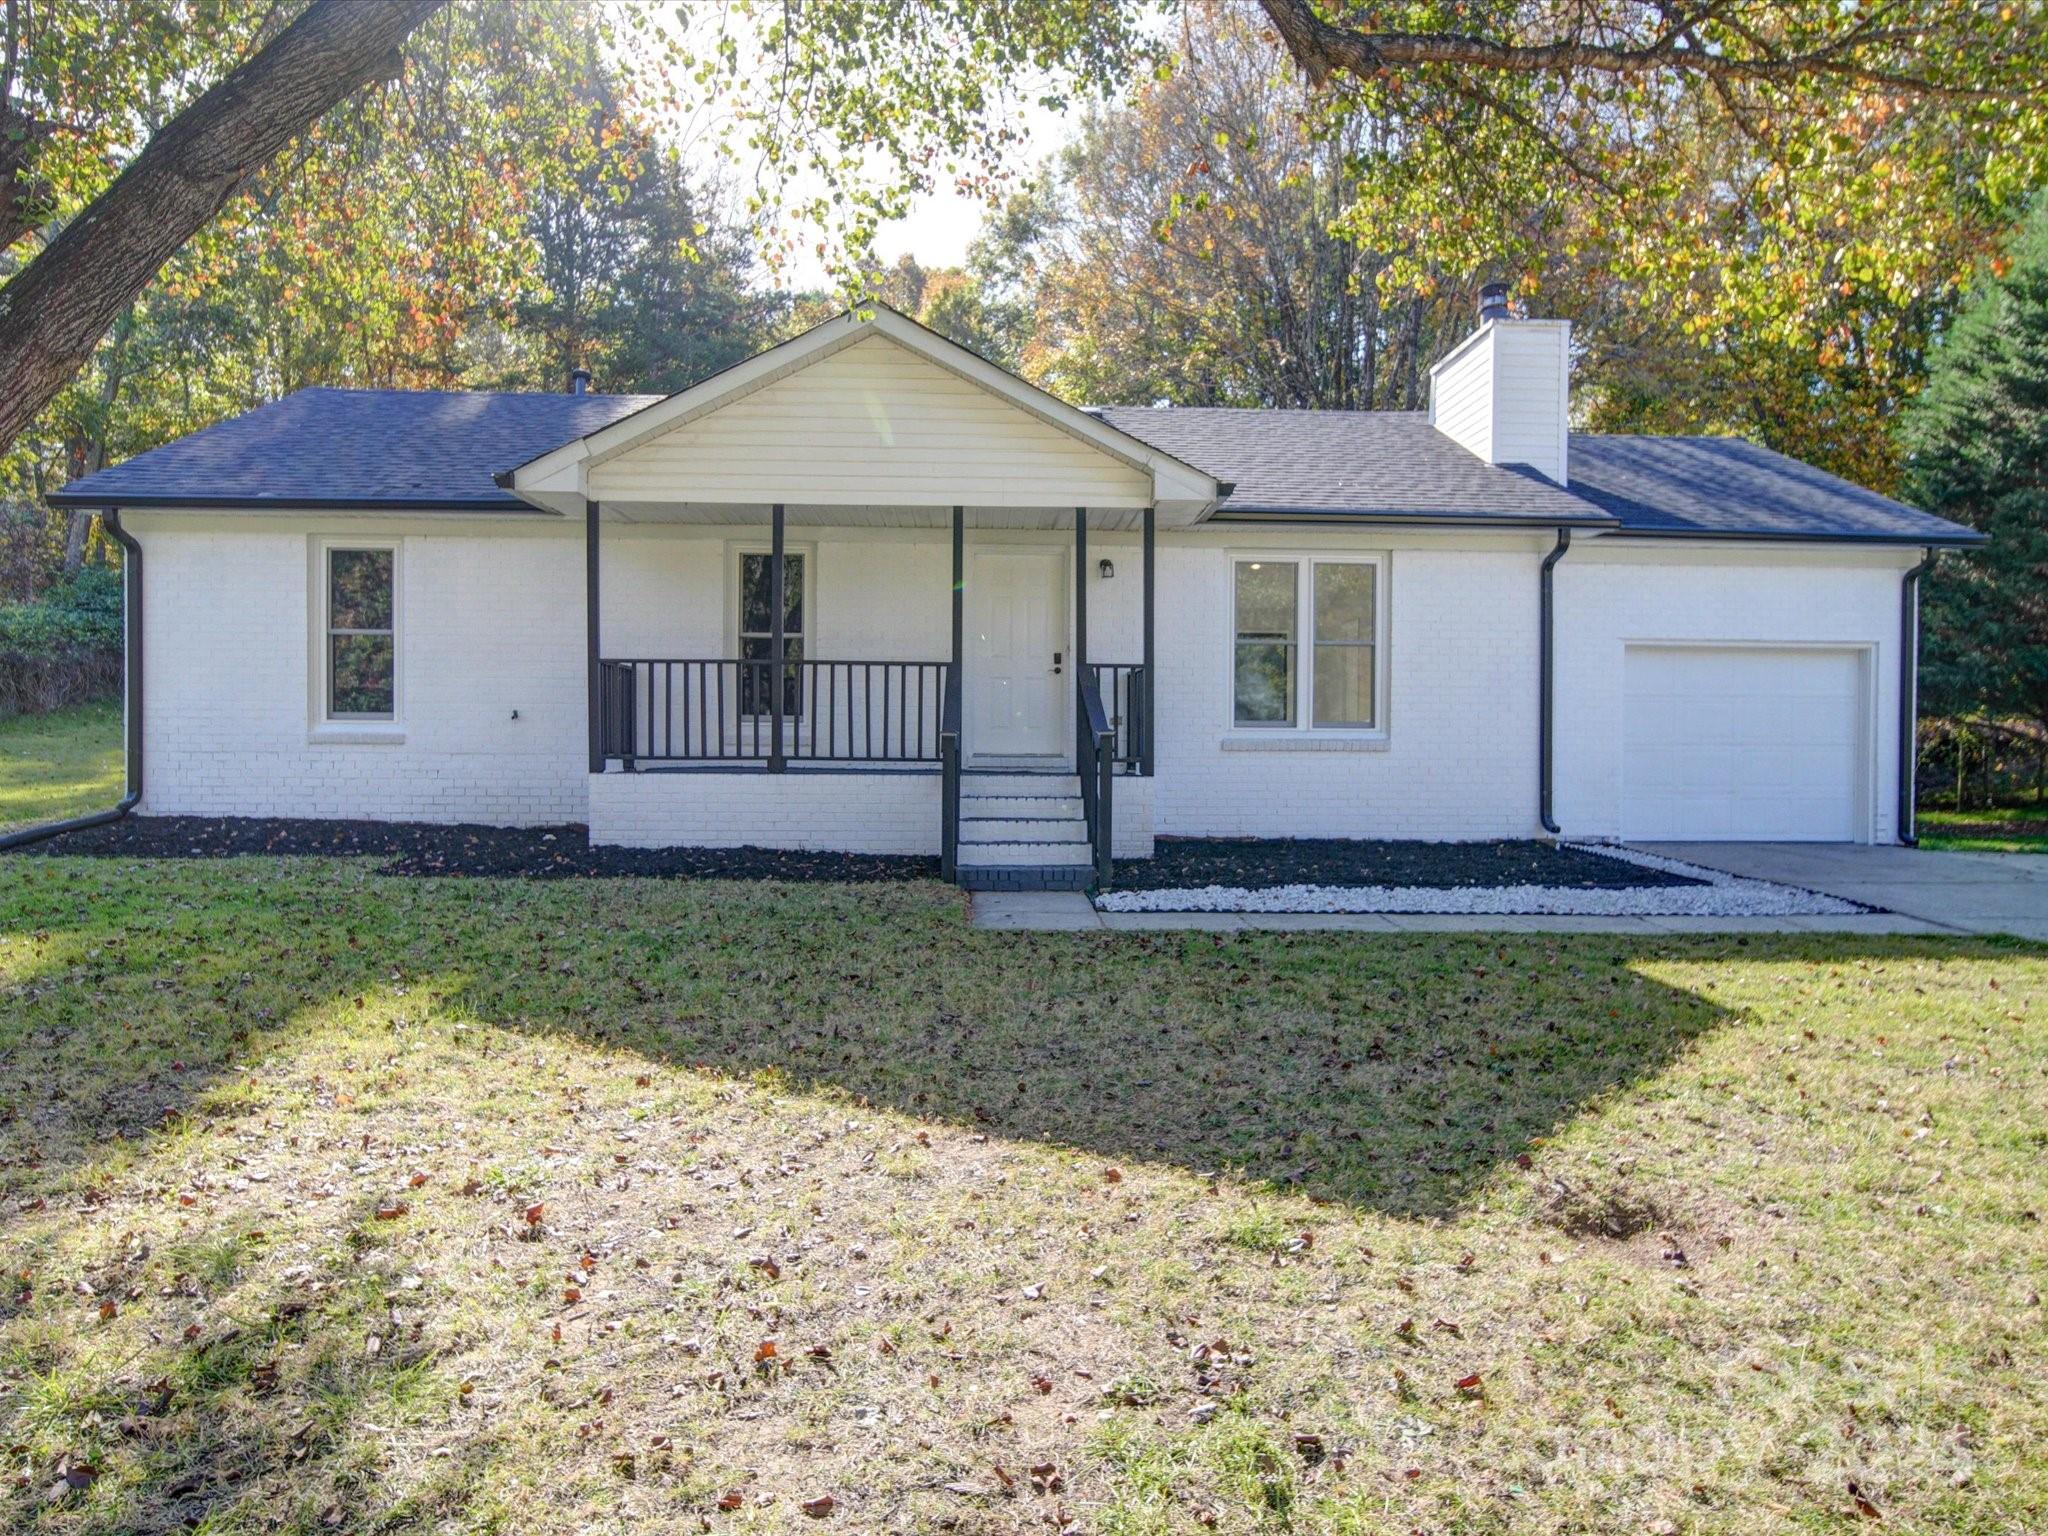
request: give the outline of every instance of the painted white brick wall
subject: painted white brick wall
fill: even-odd
[[[580,546],[568,528],[543,530],[476,521],[293,519],[130,514],[145,553],[145,812],[163,814],[346,817],[521,825],[582,819],[585,702]],[[313,539],[325,533],[399,542],[403,596],[400,644],[404,740],[372,743],[317,739],[313,685]]]
[[[1368,837],[1446,840],[1533,836],[1537,827],[1537,542],[1517,534],[1501,548],[1432,546],[1412,540],[1388,550],[1386,534],[1324,535],[1313,542],[1322,549],[1385,552],[1389,629],[1387,733],[1383,744],[1336,739],[1313,732],[1234,731],[1231,724],[1229,562],[1239,555],[1295,553],[1305,546],[1285,530],[1242,529],[1161,546],[1159,616],[1157,832],[1162,835]]]
[[[1624,653],[1629,643],[1751,643],[1868,647],[1874,662],[1868,745],[1872,836],[1880,843],[1896,840],[1900,579],[1918,550],[1807,552],[1789,549],[1743,550],[1722,546],[1627,545],[1595,540],[1576,545],[1555,570],[1558,607],[1556,813],[1565,836],[1592,838],[1618,837],[1621,826]]]
[[[935,855],[939,852],[941,780],[936,773],[902,773],[850,770],[773,775],[760,772],[713,772],[609,773],[588,777],[591,842],[639,847],[698,846]]]
[[[936,852],[936,775],[586,774],[581,528],[564,523],[131,514],[147,555],[147,813],[356,817],[523,824],[587,820],[611,839]],[[1536,835],[1537,570],[1548,539],[1238,528],[1161,535],[1158,554],[1158,779],[1119,781],[1119,856],[1136,856],[1154,829],[1163,834],[1461,839]],[[1895,797],[1898,574],[1912,554],[1619,546],[1583,538],[1559,567],[1558,810],[1567,835],[1605,837],[1618,830],[1623,646],[1631,639],[1869,644],[1877,659],[1872,752],[1875,835],[1890,840]],[[1389,620],[1387,734],[1383,744],[1307,739],[1293,750],[1230,726],[1229,562],[1237,553],[1301,553],[1314,548],[1384,553]],[[312,726],[312,541],[321,534],[398,539],[402,565],[403,742],[370,744],[321,741]],[[926,659],[945,655],[950,556],[944,533],[804,531],[819,552],[815,655]],[[606,529],[605,645],[613,654],[698,655],[725,652],[727,542],[762,530]],[[1140,559],[1133,537],[1090,539],[1091,654],[1103,662],[1140,659]],[[1095,569],[1104,554],[1117,566],[1108,582]]]

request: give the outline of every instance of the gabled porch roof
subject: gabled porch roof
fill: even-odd
[[[1163,526],[1187,526],[1209,514],[1230,489],[1173,454],[1063,402],[884,305],[866,313],[846,312],[692,387],[602,425],[497,477],[499,485],[536,507],[569,515],[595,499],[607,517],[631,521],[723,523],[761,521],[769,504],[785,504],[789,521],[945,526],[959,504],[975,526],[1051,527],[1071,524],[1073,506],[1085,506],[1098,527],[1134,526],[1141,509],[1153,505]]]

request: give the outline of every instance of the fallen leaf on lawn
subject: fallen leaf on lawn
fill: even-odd
[[[725,1511],[735,1511],[743,1507],[744,1499],[741,1493],[735,1490],[727,1492],[718,1500],[718,1509]]]
[[[1456,1381],[1455,1386],[1459,1391],[1468,1392],[1476,1392],[1482,1387],[1482,1376],[1478,1373],[1474,1373]]]
[[[771,1339],[761,1340],[757,1347],[754,1358],[756,1362],[765,1362],[775,1358],[777,1354],[777,1347],[775,1341]]]
[[[830,1514],[835,1506],[835,1501],[831,1495],[820,1495],[814,1498],[801,1502],[799,1507],[804,1514],[812,1518],[822,1518]]]
[[[544,1203],[537,1202],[528,1206],[523,1214],[528,1225],[539,1225],[544,1211]]]
[[[1884,1517],[1878,1507],[1868,1499],[1854,1480],[1849,1480],[1846,1485],[1848,1491],[1860,1514],[1867,1518],[1880,1520]]]
[[[404,1201],[392,1201],[378,1207],[375,1213],[377,1220],[395,1220],[406,1214],[409,1208]]]

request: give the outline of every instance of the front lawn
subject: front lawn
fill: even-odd
[[[0,1439],[10,1463],[0,1526],[25,1531],[974,1532],[2013,1532],[2048,1526],[2048,1381],[2040,1367],[2048,1270],[2048,953],[2016,945],[1938,940],[995,933],[965,927],[960,894],[939,885],[383,879],[367,860],[140,861],[0,858]]]
[[[2048,853],[2048,806],[2004,806],[1963,811],[1920,810],[1916,816],[1921,846],[1933,849],[2019,853]]]
[[[77,706],[46,714],[0,720],[0,831],[74,816],[114,806],[124,790],[121,704],[116,700]]]

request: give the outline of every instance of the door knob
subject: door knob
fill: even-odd
[[[1054,675],[1059,675],[1062,670],[1062,653],[1055,651],[1053,659],[1053,671]]]

